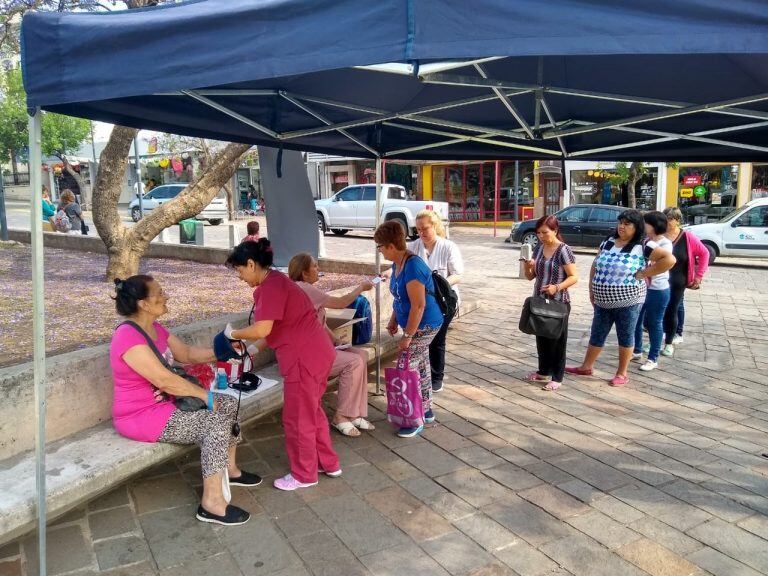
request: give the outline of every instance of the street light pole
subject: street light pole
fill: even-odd
[[[2,169],[0,169],[0,240],[4,241],[8,241],[9,238],[8,233],[5,200],[4,183]]]

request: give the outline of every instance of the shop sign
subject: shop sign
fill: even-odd
[[[687,186],[697,186],[701,184],[702,180],[700,175],[689,175],[683,177],[683,184]]]
[[[692,198],[693,196],[693,188],[681,188],[680,191],[680,197],[683,198]]]
[[[711,198],[711,205],[715,206],[723,204],[722,203],[722,198],[720,193],[712,193]]]
[[[694,196],[699,197],[699,198],[705,196],[707,192],[707,188],[705,186],[699,185],[693,189]]]
[[[343,183],[348,183],[349,177],[348,179],[348,174],[337,174],[333,176],[334,183],[340,184]]]

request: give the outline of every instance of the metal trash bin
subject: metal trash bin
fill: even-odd
[[[194,245],[203,246],[203,229],[202,222],[199,222],[194,219],[186,219],[179,222],[179,243],[183,245]]]

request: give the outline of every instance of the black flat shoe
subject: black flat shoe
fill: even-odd
[[[225,515],[221,516],[211,513],[206,510],[200,505],[197,511],[196,518],[203,522],[213,523],[228,526],[235,526],[245,524],[250,518],[250,514],[246,511],[238,507],[231,505],[227,506]]]
[[[259,475],[251,473],[244,471],[242,471],[240,476],[236,478],[232,477],[229,477],[229,482],[231,486],[255,487],[262,483],[262,479]]]

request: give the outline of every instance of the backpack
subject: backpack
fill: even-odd
[[[61,209],[57,211],[57,212],[54,218],[54,225],[55,229],[59,232],[68,233],[71,229],[71,222],[65,211]]]
[[[359,295],[352,304],[347,307],[355,310],[354,318],[363,318],[363,320],[353,325],[352,345],[359,345],[365,344],[371,341],[372,333],[372,313],[369,301],[365,296]]]
[[[436,300],[445,320],[450,321],[454,318],[458,311],[458,296],[446,278],[437,271],[433,269],[432,274],[434,292],[429,292]]]

